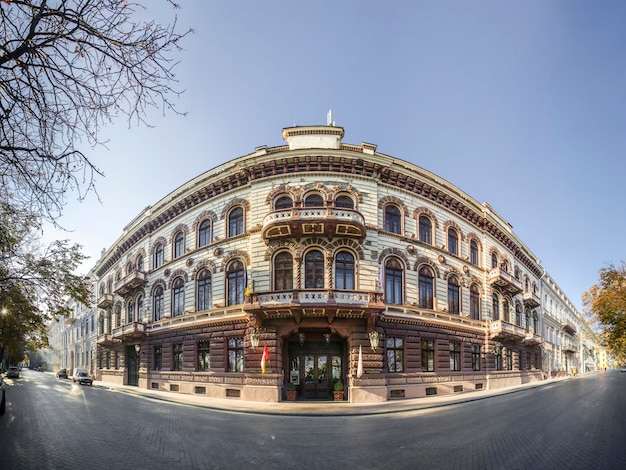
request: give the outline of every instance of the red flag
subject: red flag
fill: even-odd
[[[270,362],[269,361],[269,357],[270,358],[268,349],[266,344],[264,344],[264,348],[261,361],[261,367],[262,373],[265,373],[266,367],[266,361]]]

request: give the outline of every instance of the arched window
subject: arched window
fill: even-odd
[[[100,314],[98,320],[98,334],[104,334],[104,315],[102,314]]]
[[[227,272],[227,293],[228,305],[238,305],[244,303],[245,283],[245,271],[243,263],[239,260],[235,260],[228,265]]]
[[[164,261],[163,254],[164,254],[163,245],[162,243],[157,243],[157,244],[154,249],[154,268],[158,268],[162,266]]]
[[[164,308],[164,292],[162,287],[158,286],[154,291],[153,296],[153,317],[154,321],[159,321],[163,318]]]
[[[458,255],[458,235],[455,229],[449,228],[448,231],[448,249],[449,253],[456,255]]]
[[[228,219],[228,237],[233,237],[239,235],[243,233],[244,223],[244,213],[243,208],[239,207],[235,207],[229,214]]]
[[[317,250],[311,250],[305,256],[305,288],[324,288],[324,258],[322,253]]]
[[[419,216],[419,240],[424,243],[432,244],[432,224],[429,218],[423,215]]]
[[[474,265],[478,265],[479,256],[477,243],[473,240],[471,240],[470,243],[470,263]]]
[[[501,263],[501,267],[503,271],[508,272],[509,268],[508,262],[505,260]]]
[[[530,326],[530,312],[527,310],[526,309],[525,316],[525,322],[524,327],[527,329],[525,330],[529,330]]]
[[[293,259],[291,253],[282,250],[274,259],[274,290],[289,290],[293,289]]]
[[[119,305],[117,305],[115,309],[115,326],[116,328],[121,326],[122,325],[121,306]]]
[[[450,276],[448,279],[448,312],[452,314],[460,314],[460,287],[459,282],[456,276]]]
[[[498,258],[496,253],[492,253],[491,256],[491,265],[492,269],[494,269],[498,267]]]
[[[184,314],[184,281],[182,277],[177,277],[172,284],[172,316],[178,316]]]
[[[419,271],[419,307],[422,308],[433,309],[434,301],[434,277],[431,270],[426,267],[422,267]]]
[[[134,302],[130,299],[127,303],[126,307],[127,313],[127,323],[132,323],[134,320]]]
[[[503,304],[503,320],[507,322],[510,322],[510,305],[508,300],[506,299],[504,299]]]
[[[344,195],[339,195],[335,200],[335,207],[337,208],[354,209],[354,202],[352,198],[348,196]]]
[[[385,302],[388,303],[401,305],[403,302],[403,266],[397,258],[393,257],[387,260],[385,264],[385,278],[384,282]]]
[[[324,205],[322,196],[318,194],[311,194],[313,195],[308,195],[305,199],[304,203],[304,207],[323,207]]]
[[[198,247],[208,246],[211,242],[211,231],[212,233],[211,225],[211,221],[205,218],[200,224],[198,228]]]
[[[529,292],[530,284],[529,285],[529,280],[527,279],[525,279],[524,286],[524,292]]]
[[[139,272],[143,272],[144,268],[144,260],[143,256],[139,256],[137,259],[136,263],[137,269]]]
[[[517,303],[515,310],[515,324],[518,326],[522,326],[521,309],[520,305],[518,304]]]
[[[335,280],[336,288],[338,289],[355,290],[355,261],[354,257],[350,252],[342,251],[337,254],[335,260]]]
[[[536,335],[539,331],[539,326],[538,322],[539,322],[537,314],[534,314],[533,317],[533,330]]]
[[[385,231],[393,233],[400,234],[402,229],[402,217],[400,209],[396,206],[392,204],[388,204],[385,208]]]
[[[111,334],[112,330],[112,315],[110,311],[109,312],[107,315],[106,329],[106,333]]]
[[[470,317],[475,320],[480,320],[480,296],[478,288],[475,284],[470,286]]]
[[[126,275],[128,275],[132,273],[133,271],[133,266],[131,262],[129,262],[126,267]]]
[[[495,320],[499,320],[500,315],[499,304],[499,298],[497,294],[493,292],[492,297],[492,319]]]
[[[200,311],[211,309],[212,278],[209,269],[202,269],[198,274],[196,278],[197,280],[197,310]]]
[[[184,254],[185,246],[185,240],[184,233],[182,232],[178,232],[175,236],[174,238],[173,255],[174,258],[178,258]]]
[[[137,298],[136,303],[136,321],[140,322],[144,319],[142,319],[143,307],[143,295],[139,295]]]
[[[293,207],[293,203],[292,199],[288,196],[281,196],[275,201],[274,206],[274,210],[282,210],[289,209]]]

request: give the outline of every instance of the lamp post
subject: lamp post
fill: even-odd
[[[379,333],[375,330],[373,330],[369,332],[369,336],[370,346],[372,350],[372,351],[376,351],[377,348],[379,344]]]

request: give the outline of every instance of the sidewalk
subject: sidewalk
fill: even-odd
[[[94,386],[122,393],[126,393],[153,399],[223,411],[272,415],[297,416],[351,416],[385,414],[434,408],[455,404],[474,401],[554,384],[571,377],[548,379],[537,382],[489,390],[471,391],[442,396],[434,396],[411,399],[394,400],[378,403],[354,404],[347,402],[319,401],[311,401],[255,402],[224,398],[214,398],[170,392],[142,389],[132,386],[120,385],[103,382],[94,382]]]

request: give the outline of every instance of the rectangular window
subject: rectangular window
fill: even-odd
[[[530,352],[527,352],[526,355],[526,369],[531,369],[531,357]]]
[[[228,372],[243,372],[243,338],[228,338]]]
[[[387,337],[386,342],[388,372],[403,372],[403,338]]]
[[[177,371],[182,371],[183,365],[183,347],[182,343],[178,343],[173,345],[173,351],[172,349],[173,354],[172,361],[172,370]]]
[[[162,347],[160,346],[155,346],[154,349],[154,370],[161,370],[162,368]]]
[[[450,342],[449,346],[450,352],[450,370],[455,371],[461,371],[461,342]]]
[[[497,347],[495,350],[494,358],[495,362],[495,366],[496,370],[502,370],[502,354],[501,347]]]
[[[479,371],[480,369],[481,346],[477,344],[472,344],[472,370],[475,371]]]
[[[434,355],[435,351],[434,344],[434,340],[430,339],[421,339],[421,351],[422,371],[434,371]]]
[[[506,352],[506,370],[512,370],[513,368],[512,350],[508,349]]]
[[[210,341],[202,341],[197,343],[197,371],[210,371]]]

